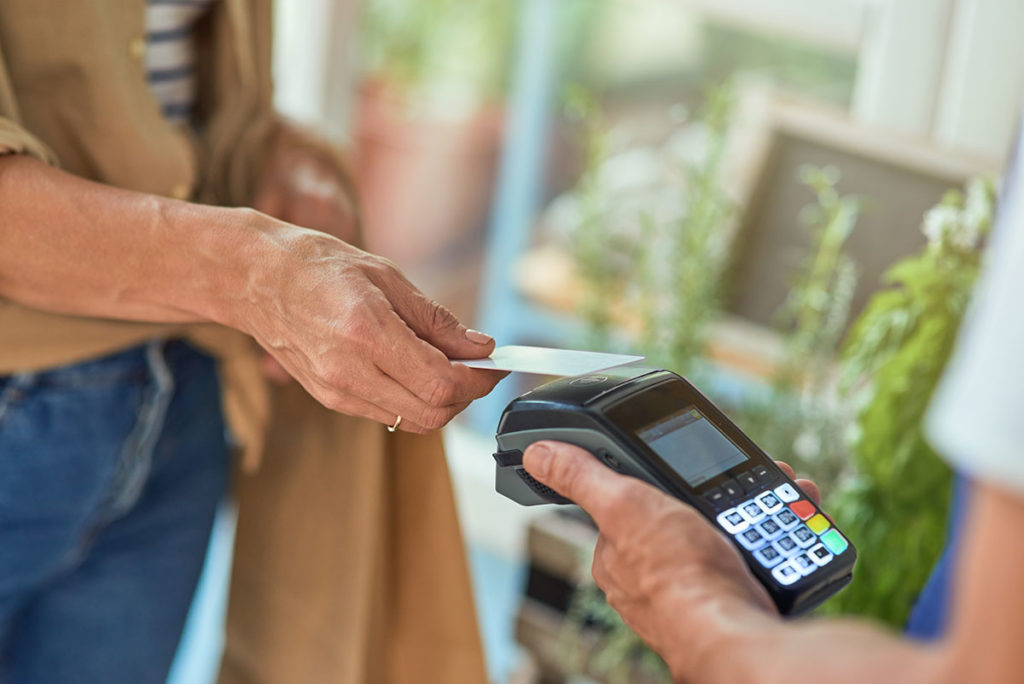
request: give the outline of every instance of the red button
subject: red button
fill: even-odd
[[[802,520],[806,520],[816,514],[817,511],[811,502],[806,500],[800,500],[789,504],[790,509]]]

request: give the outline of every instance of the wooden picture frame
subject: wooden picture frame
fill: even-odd
[[[939,201],[946,190],[963,187],[966,180],[974,176],[999,174],[1000,162],[937,146],[929,141],[860,124],[844,113],[792,97],[753,87],[741,95],[728,146],[724,182],[742,208],[735,229],[732,281],[726,309],[740,318],[769,328],[789,289],[790,277],[811,244],[810,230],[798,220],[802,208],[815,200],[812,191],[797,180],[800,165],[835,166],[841,173],[837,191],[859,197],[863,201],[857,224],[846,243],[847,250],[861,271],[850,313],[854,318],[881,284],[881,276],[894,262],[919,250],[926,242],[920,228],[924,213]]]

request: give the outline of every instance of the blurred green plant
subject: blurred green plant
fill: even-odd
[[[824,491],[834,491],[848,462],[845,435],[848,416],[835,394],[835,359],[849,320],[851,304],[858,279],[858,267],[845,250],[846,241],[856,225],[861,205],[859,198],[840,195],[837,188],[841,173],[834,167],[802,166],[798,172],[799,181],[814,193],[815,201],[804,208],[800,218],[810,231],[811,242],[806,255],[794,273],[790,291],[776,316],[776,324],[782,336],[782,354],[767,392],[752,396],[736,410],[736,420],[766,452],[787,461],[804,475],[814,478]]]
[[[838,524],[864,552],[860,555],[852,584],[824,607],[824,612],[849,612],[873,616],[899,628],[903,625],[944,544],[952,473],[926,443],[922,430],[923,417],[937,383],[948,360],[979,269],[979,243],[990,228],[995,202],[994,185],[988,180],[972,180],[964,193],[951,190],[925,217],[923,228],[929,242],[923,251],[894,265],[884,277],[887,287],[873,297],[853,327],[842,352],[841,385],[845,400],[857,408],[851,451],[856,474],[843,489],[829,498],[828,508]]]
[[[585,167],[573,192],[576,208],[572,237],[574,262],[583,286],[580,313],[588,331],[585,345],[598,350],[612,346],[612,330],[623,321],[615,315],[625,310],[637,311],[640,327],[637,345],[651,362],[684,374],[691,372],[706,343],[709,326],[720,313],[730,234],[728,227],[736,207],[719,185],[720,169],[732,104],[732,90],[727,84],[708,90],[706,102],[697,118],[682,124],[699,134],[700,142],[692,159],[678,158],[666,153],[657,163],[667,168],[648,191],[682,205],[666,217],[642,207],[627,217],[627,229],[612,224],[619,217],[608,210],[620,202],[606,180],[613,145],[604,115],[590,91],[578,86],[568,90],[565,98],[567,118],[578,124]]]
[[[674,98],[686,103],[698,103],[704,98],[703,83],[752,79],[845,108],[849,105],[857,72],[857,57],[814,43],[794,39],[771,31],[716,21],[693,3],[627,2],[620,0],[588,0],[595,16],[583,42],[568,67],[574,78],[617,99],[637,100],[671,87]]]
[[[640,216],[644,228],[639,246],[641,288],[637,294],[650,305],[640,308],[642,319],[641,351],[654,363],[684,375],[692,374],[695,361],[701,357],[706,347],[710,326],[721,314],[724,286],[724,274],[728,261],[731,235],[730,224],[735,212],[735,205],[721,187],[720,180],[722,158],[733,105],[733,91],[728,83],[707,90],[705,102],[695,122],[704,130],[705,149],[696,161],[681,164],[679,190],[685,201],[684,214],[677,220],[661,224],[648,215]],[[665,293],[660,299],[656,293]]]
[[[579,85],[569,85],[564,94],[564,112],[566,120],[578,127],[578,142],[583,158],[583,171],[573,191],[578,205],[578,222],[572,233],[572,244],[577,272],[584,285],[579,312],[586,323],[587,337],[584,347],[592,349],[609,348],[613,318],[611,305],[625,275],[624,269],[629,266],[616,262],[624,251],[632,252],[631,244],[612,245],[613,234],[602,210],[606,199],[600,181],[600,171],[609,154],[609,140],[608,127],[599,104],[591,91]]]
[[[704,78],[717,79],[734,77],[738,74],[752,74],[785,90],[799,92],[812,98],[826,100],[844,108],[848,107],[852,94],[857,72],[857,59],[847,54],[775,35],[768,31],[760,32],[748,30],[704,19],[701,39],[702,51],[699,68]]]
[[[637,636],[607,602],[602,591],[591,582],[578,587],[559,637],[564,666],[569,673],[583,675],[590,674],[604,677],[611,684],[634,684],[639,681],[649,684],[672,684],[671,675],[665,662]]]
[[[849,319],[850,306],[858,278],[858,269],[854,261],[844,250],[846,242],[854,228],[860,211],[860,200],[855,197],[840,195],[836,187],[841,175],[836,167],[801,166],[798,180],[814,192],[816,202],[805,207],[800,218],[811,229],[813,246],[797,272],[795,280],[778,315],[780,329],[788,333],[785,341],[786,353],[775,378],[776,383],[786,388],[800,388],[802,393],[819,396],[826,387],[835,354]]]
[[[473,103],[498,98],[503,94],[507,79],[507,64],[514,34],[517,3],[512,0],[478,0],[474,2],[455,0],[368,0],[365,4],[360,44],[365,70],[370,76],[386,82],[388,86],[411,97],[429,97],[433,90],[445,98]]]

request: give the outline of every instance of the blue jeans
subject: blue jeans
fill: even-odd
[[[962,475],[957,474],[954,481],[953,495],[951,501],[947,531],[946,546],[916,602],[905,626],[905,634],[921,640],[936,640],[945,634],[955,583],[955,571],[959,558],[968,503],[971,495],[971,481]]]
[[[201,569],[216,508],[225,491],[228,475],[225,430],[214,361],[185,343],[157,341],[101,359],[48,371],[0,377],[0,683],[80,683],[165,682]]]

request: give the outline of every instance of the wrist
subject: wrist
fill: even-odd
[[[288,262],[295,260],[289,245],[297,239],[297,233],[309,232],[247,208],[222,208],[176,202],[164,213],[173,225],[169,233],[187,242],[181,252],[188,255],[188,263],[181,268],[173,281],[187,283],[184,294],[188,307],[200,318],[253,334],[258,318],[272,306],[271,300],[283,285]]]
[[[253,337],[269,350],[283,346],[286,338],[291,337],[293,324],[297,315],[310,306],[310,297],[325,287],[339,287],[344,278],[337,268],[337,258],[348,252],[353,256],[361,255],[361,251],[328,234],[281,221],[253,209],[223,209],[212,242],[206,249],[212,253],[215,261],[208,270],[218,273],[218,279],[207,288],[206,309],[209,320],[237,329]]]
[[[672,607],[663,611],[672,621],[671,640],[662,653],[675,681],[725,682],[736,681],[756,681],[757,677],[745,680],[741,675],[749,663],[736,655],[749,649],[760,650],[754,647],[756,643],[770,637],[777,629],[780,620],[775,613],[766,612],[763,607],[745,597],[733,595],[710,595],[695,596],[681,588],[659,605]]]

